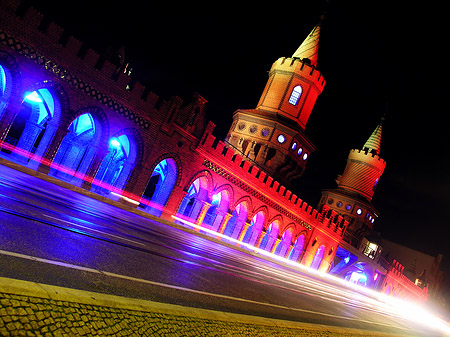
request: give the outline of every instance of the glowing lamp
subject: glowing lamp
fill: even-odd
[[[42,99],[41,98],[36,91],[34,91],[26,95],[24,99],[28,101],[38,103],[42,103]]]
[[[116,148],[119,148],[121,145],[119,141],[115,138],[112,138],[110,141],[110,145]]]

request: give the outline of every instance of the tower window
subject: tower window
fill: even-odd
[[[298,85],[293,88],[293,89],[289,99],[289,103],[295,106],[297,104],[302,93],[302,87],[299,85]]]
[[[285,142],[286,139],[285,136],[280,134],[277,139],[280,144],[281,142],[281,144]]]

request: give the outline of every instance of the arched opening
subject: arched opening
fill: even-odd
[[[48,146],[57,128],[60,112],[60,106],[59,102],[54,96],[48,88],[42,88],[30,92],[26,92],[23,100],[21,109],[15,118],[6,136],[5,141],[14,147],[11,149],[3,149],[2,151],[8,154],[11,154],[11,158],[21,163],[28,163],[34,155],[37,161],[40,161]]]
[[[210,229],[217,231],[224,218],[228,211],[229,205],[229,194],[227,190],[223,190],[216,193],[212,196],[211,201],[211,205],[208,210],[203,221],[202,225]]]
[[[344,279],[352,283],[357,284],[363,286],[368,286],[373,278],[372,277],[372,271],[371,267],[367,264],[362,262],[357,262],[349,268],[344,277]]]
[[[305,241],[305,235],[303,234],[299,236],[295,242],[293,248],[290,253],[288,257],[288,259],[292,260],[293,261],[299,261],[301,257],[302,254]]]
[[[53,175],[58,178],[63,180],[75,182],[80,186],[96,152],[95,146],[98,142],[98,136],[99,132],[96,128],[94,119],[90,113],[85,113],[76,118],[70,125],[68,129],[69,133],[64,138],[54,158],[49,174]]]
[[[250,226],[248,227],[242,240],[242,242],[247,243],[251,245],[255,245],[257,239],[261,232],[264,225],[265,217],[263,211],[260,211],[254,215],[250,223]]]
[[[163,209],[167,202],[177,181],[177,168],[175,160],[168,158],[158,163],[158,164],[153,171],[143,195],[143,198],[140,204],[146,204],[145,209],[151,214],[159,217],[162,213]]]
[[[279,256],[284,257],[285,257],[290,247],[292,240],[293,233],[293,229],[291,228],[287,228],[289,229],[285,230],[282,236],[280,241],[277,246],[274,253]]]
[[[280,224],[278,220],[274,220],[269,226],[260,244],[259,248],[263,249],[270,252],[272,249],[276,241],[279,234],[279,230]]]
[[[194,182],[189,186],[187,194],[183,199],[178,210],[178,214],[191,219],[194,223],[196,221],[204,205],[204,202],[207,202],[208,198],[208,185],[207,178],[203,176],[194,180]]]
[[[310,266],[311,269],[315,269],[315,270],[319,269],[320,266],[323,259],[325,248],[324,244],[317,249],[312,262]]]
[[[248,213],[248,206],[246,202],[240,202],[235,208],[230,219],[229,220],[223,233],[226,236],[233,237],[231,238],[237,239],[242,228],[247,221]]]
[[[289,99],[289,103],[295,106],[296,105],[297,105],[302,93],[302,87],[299,85],[298,85],[294,87],[292,91]]]
[[[108,154],[106,156],[103,160],[96,175],[94,182],[96,186],[94,190],[96,193],[108,195],[112,190],[115,194],[120,194],[128,179],[131,172],[134,167],[136,156],[136,150],[134,142],[125,134],[118,137],[114,137],[109,140]]]
[[[5,110],[10,98],[11,90],[11,75],[8,69],[1,64],[0,65],[0,118],[2,117],[3,113]]]

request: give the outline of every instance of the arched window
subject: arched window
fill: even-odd
[[[302,93],[302,87],[299,85],[298,85],[293,88],[293,89],[289,99],[289,103],[295,106],[298,102]]]
[[[10,74],[7,68],[4,68],[0,63],[0,118],[8,102],[10,91],[11,90],[8,90],[10,86]]]

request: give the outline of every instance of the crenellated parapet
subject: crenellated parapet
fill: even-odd
[[[387,274],[383,283],[382,291],[396,297],[406,298],[414,300],[424,301],[428,299],[428,287],[423,288],[423,289],[419,287],[407,277],[403,274],[404,270],[404,266],[394,259],[391,264]]]
[[[215,137],[210,134],[205,134],[197,149],[205,158],[203,164],[208,169],[226,179],[249,194],[262,201],[263,203],[289,218],[308,230],[317,229],[324,232],[340,241],[345,232],[348,222],[335,212],[325,205],[320,212],[319,212],[285,187],[250,162],[246,160],[223,142],[217,141]]]

